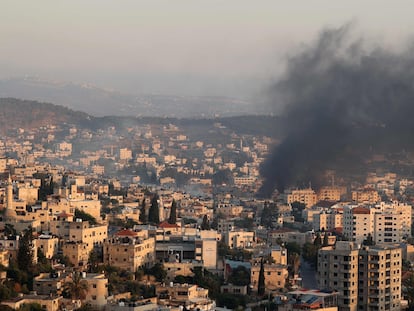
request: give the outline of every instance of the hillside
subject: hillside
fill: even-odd
[[[19,78],[0,80],[0,97],[20,98],[45,102],[51,102],[78,111],[83,111],[95,117],[112,116],[157,117],[171,117],[188,118],[201,117],[211,118],[219,115],[224,117],[242,115],[264,114],[269,113],[269,108],[263,105],[255,104],[234,98],[207,96],[183,96],[152,94],[142,94],[138,95],[121,93],[117,91],[105,89],[86,84],[69,83],[46,81],[31,77]]]
[[[202,119],[190,118],[176,119],[178,118],[132,117],[113,116],[101,117],[94,117],[83,112],[75,111],[65,107],[48,103],[10,98],[0,98],[0,132],[4,134],[9,130],[18,128],[29,129],[49,125],[53,125],[65,123],[75,125],[80,128],[97,129],[106,129],[112,125],[123,131],[132,126],[147,124],[174,124],[193,136],[208,136],[210,131],[214,126],[214,124],[219,123],[227,129],[239,134],[274,136],[280,136],[282,125],[281,119],[277,117],[263,116],[251,116],[216,118],[212,119],[206,118]]]
[[[47,103],[43,103],[35,101],[23,100],[12,98],[0,98],[0,129],[1,133],[5,133],[9,130],[17,128],[29,129],[49,125],[67,123],[79,125],[85,125],[90,122],[91,118],[88,114],[74,111],[65,107]]]

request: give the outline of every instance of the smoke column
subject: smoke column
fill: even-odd
[[[414,51],[413,46],[396,51],[389,51],[383,48],[367,48],[362,39],[352,39],[352,25],[346,25],[340,28],[324,30],[314,44],[289,59],[284,76],[271,90],[270,94],[275,107],[282,102],[284,106],[282,116],[286,125],[283,139],[260,169],[265,181],[259,193],[263,196],[268,196],[276,189],[282,192],[285,187],[311,183],[317,186],[321,184],[323,173],[328,169],[357,169],[363,166],[368,151],[380,151],[409,149],[414,146]]]

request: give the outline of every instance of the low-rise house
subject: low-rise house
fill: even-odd
[[[288,270],[286,265],[275,264],[267,263],[263,263],[264,269],[265,285],[266,291],[271,291],[280,289],[285,287],[288,276]],[[251,272],[251,284],[255,290],[257,290],[260,271],[261,266],[260,261],[252,261]]]
[[[167,285],[158,285],[156,288],[156,293],[158,297],[158,302],[160,305],[185,306],[187,310],[202,310],[206,311],[210,310],[214,310],[215,306],[215,301],[211,300],[208,296],[208,290],[192,284],[175,284],[174,283]]]
[[[45,295],[22,295],[15,298],[8,300],[3,300],[0,304],[8,306],[13,309],[16,310],[20,308],[25,304],[31,304],[35,303],[40,305],[43,310],[50,311],[59,311],[59,302],[62,298],[61,296]]]
[[[283,311],[300,311],[304,310],[325,311],[337,311],[338,309],[337,298],[338,294],[337,292],[333,292],[314,290],[298,290],[287,293],[287,299],[283,303],[278,305],[278,310]]]
[[[238,295],[246,295],[248,294],[247,285],[241,286],[230,284],[226,284],[228,285],[222,285],[220,288],[220,293]]]
[[[233,231],[225,232],[224,235],[224,241],[227,246],[234,249],[240,248],[238,249],[252,248],[255,244],[255,232],[246,231],[242,230],[236,230],[238,231]]]
[[[33,286],[33,290],[38,294],[42,295],[46,295],[55,294],[60,295],[63,289],[64,281],[64,277],[58,272],[54,272],[50,273],[42,273],[34,278]]]

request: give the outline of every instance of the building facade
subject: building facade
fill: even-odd
[[[319,288],[323,290],[334,290],[338,291],[338,310],[342,311],[371,310],[401,310],[401,290],[402,249],[397,245],[384,244],[373,246],[367,246],[359,247],[356,243],[341,241],[332,247],[323,247],[318,254],[318,280]]]

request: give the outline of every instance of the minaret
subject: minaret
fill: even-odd
[[[9,219],[13,214],[14,207],[13,200],[13,185],[12,180],[10,175],[9,173],[6,189],[6,209],[5,213],[6,219]]]

